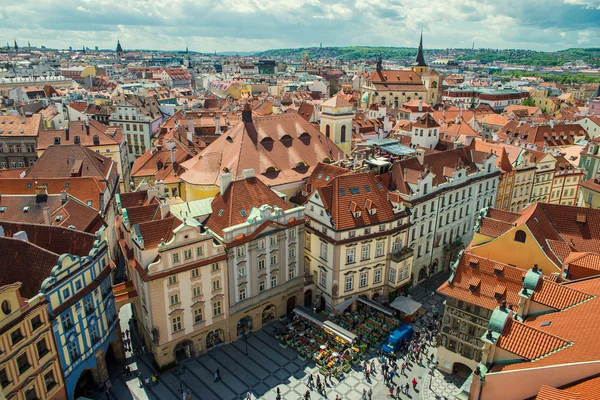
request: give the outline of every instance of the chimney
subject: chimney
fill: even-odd
[[[46,225],[52,225],[52,223],[50,209],[49,207],[45,207],[43,208],[43,212],[44,220]]]
[[[455,119],[455,124],[459,124],[460,122],[460,116],[456,116]]]
[[[13,238],[25,241],[28,241],[28,237],[26,232],[24,231],[19,231],[13,235]]]
[[[159,191],[158,187],[153,187],[155,188],[148,189],[147,194],[148,199],[148,203],[150,203],[152,199],[158,197]]]
[[[170,207],[169,204],[161,204],[160,207],[161,219],[165,219],[168,215],[170,211]]]
[[[67,202],[67,192],[66,190],[62,190],[61,193],[61,204],[63,204]]]
[[[421,100],[419,100],[418,107],[418,111],[421,112],[422,112],[423,106],[423,101]]]
[[[244,169],[242,172],[243,178],[246,179],[255,177],[255,173],[254,169]]]
[[[188,127],[187,138],[189,142],[193,142],[193,136],[195,132],[195,131],[194,119],[192,118],[189,119],[188,120]]]
[[[247,123],[252,123],[252,110],[249,104],[250,103],[246,103],[242,111],[242,122]]]
[[[215,134],[221,134],[220,119],[220,117],[218,113],[215,113]]]
[[[171,161],[174,166],[176,163],[176,150],[174,146],[171,150]]]
[[[232,175],[229,173],[225,173],[220,175],[220,194],[223,195],[231,183],[232,181]]]
[[[84,120],[84,121],[86,132],[86,133],[89,137],[90,132],[89,117]]]
[[[415,153],[415,155],[420,164],[423,165],[424,161],[424,153],[425,153],[424,149],[417,149]]]
[[[68,125],[65,129],[65,138],[68,143],[69,137],[69,128]]]

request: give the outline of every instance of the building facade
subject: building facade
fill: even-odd
[[[408,214],[399,195],[389,192],[372,173],[368,173],[347,174],[332,178],[329,184],[317,189],[309,195],[305,205],[308,222],[304,246],[305,269],[315,283],[314,303],[317,308],[331,310],[340,304],[356,296],[363,296],[369,299],[382,298],[410,283],[413,251],[407,247]],[[321,179],[330,180],[327,175]]]
[[[0,169],[22,169],[32,166],[37,159],[37,149],[39,133],[43,128],[43,120],[41,114],[34,114],[30,116],[23,117],[19,116],[0,116]]]
[[[48,310],[57,347],[68,399],[75,399],[77,390],[91,380],[96,384],[104,384],[109,378],[105,357],[109,347],[113,345],[113,351],[116,357],[124,358],[120,331],[111,280],[111,266],[107,242],[101,238],[103,234],[100,230],[97,234],[97,239],[88,257],[80,257],[69,254],[63,254],[49,277],[42,284],[41,291],[48,303]]]
[[[47,309],[48,304],[44,296],[38,294],[28,300],[21,297],[20,288],[22,284],[18,283],[0,287],[0,302],[1,306],[0,321],[0,394],[2,398],[19,400],[34,399],[67,399],[60,363]]]

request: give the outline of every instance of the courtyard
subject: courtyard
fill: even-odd
[[[221,399],[225,400],[242,399],[250,392],[253,399],[276,400],[276,390],[280,389],[282,399],[301,399],[306,391],[308,375],[313,374],[315,380],[319,370],[312,360],[300,360],[295,349],[281,347],[275,337],[276,331],[285,327],[278,320],[264,328],[232,343],[219,346],[204,354],[181,361],[177,368],[161,374],[156,384],[140,387],[137,376],[138,372],[145,378],[155,373],[150,355],[134,356],[131,352],[127,352],[129,367],[132,371],[132,375],[123,377],[119,366],[111,367],[111,398],[145,400],[172,400],[182,399],[182,393],[189,393],[192,399],[213,400]],[[415,378],[418,382],[416,392],[411,386],[408,397],[402,394],[401,398],[422,399],[451,399],[465,379],[435,371],[432,378],[426,362],[424,366],[413,362],[405,376],[394,377],[394,383],[403,385]],[[368,382],[361,368],[355,366],[339,379],[333,378],[333,384],[327,384],[326,393],[328,399],[341,398],[351,400],[362,398],[363,389],[372,390],[374,400],[388,397],[388,388],[384,385],[379,361],[374,350],[367,352],[367,360],[375,359],[376,373]],[[422,308],[427,316],[433,308],[443,310],[443,297],[438,294],[432,295],[431,289],[422,285],[413,290],[413,297],[424,304]],[[314,389],[311,393],[311,399],[325,398]],[[135,332],[132,337],[134,349],[140,345]],[[218,369],[222,380],[214,383],[214,372]],[[436,353],[434,347],[429,347],[428,351]],[[124,320],[128,319],[127,315],[120,315]],[[107,398],[103,395],[97,398]]]

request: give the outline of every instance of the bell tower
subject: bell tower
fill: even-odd
[[[421,32],[420,41],[416,58],[416,62],[415,63],[411,68],[413,71],[420,75],[421,75],[429,70],[428,66],[425,62],[423,51],[423,41],[422,39],[423,35],[421,30]]]

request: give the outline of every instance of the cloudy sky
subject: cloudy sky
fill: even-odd
[[[419,31],[423,28],[425,48],[471,47],[474,41],[476,47],[521,48],[540,50],[556,50],[571,47],[600,47],[600,0],[289,0],[0,0],[0,43],[12,42],[15,37],[20,46],[27,45],[66,48],[95,47],[114,48],[118,38],[126,49],[139,48],[172,50],[189,48],[200,52],[227,51],[254,51],[272,48],[318,46],[321,41],[326,46],[367,45],[402,46],[416,47]]]

